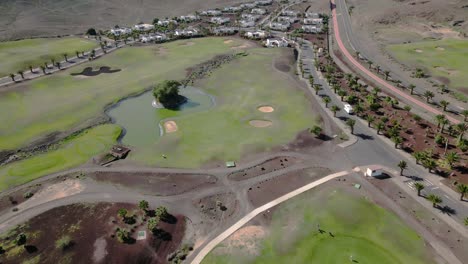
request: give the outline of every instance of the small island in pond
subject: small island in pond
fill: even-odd
[[[173,80],[167,80],[161,83],[160,83],[155,87],[153,89],[153,94],[157,102],[158,102],[168,109],[175,110],[179,109],[179,107],[187,101],[187,98],[179,94],[179,88],[182,84],[180,82]]]

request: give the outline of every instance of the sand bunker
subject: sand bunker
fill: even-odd
[[[168,121],[164,123],[164,126],[166,133],[172,133],[177,131],[178,129],[177,124],[173,121]]]
[[[233,40],[226,40],[225,39],[224,44],[228,44],[233,42]]]
[[[272,125],[272,122],[268,120],[253,120],[249,121],[249,124],[254,127],[261,128],[263,128],[268,127]]]
[[[444,51],[446,49],[442,47],[437,46],[439,47],[436,47],[436,49],[440,51]]]
[[[256,108],[261,112],[265,113],[269,113],[274,112],[274,108],[270,106],[263,106]]]
[[[415,49],[415,52],[420,53],[424,52],[423,51],[419,49]]]

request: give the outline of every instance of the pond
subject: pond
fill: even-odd
[[[114,121],[117,124],[124,128],[125,134],[121,140],[123,144],[139,147],[143,147],[154,144],[161,136],[164,132],[161,121],[166,119],[175,120],[180,116],[209,109],[215,104],[214,98],[199,89],[190,86],[180,89],[180,94],[188,98],[187,102],[182,105],[179,110],[170,110],[162,108],[156,108],[152,106],[153,98],[152,91],[147,92],[139,96],[126,99],[107,111],[107,113]]]

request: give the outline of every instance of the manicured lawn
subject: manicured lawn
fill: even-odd
[[[418,42],[406,44],[392,45],[386,47],[397,60],[414,68],[421,68],[426,69],[432,76],[445,78],[450,81],[449,87],[457,89],[468,89],[468,41],[464,40],[446,39],[446,40]]]
[[[204,38],[143,47],[123,48],[105,57],[50,76],[38,79],[24,84],[26,88],[16,92],[7,93],[0,96],[0,112],[9,114],[0,115],[0,149],[13,149],[24,146],[38,138],[57,131],[65,131],[93,118],[102,113],[105,105],[115,102],[120,98],[152,86],[165,79],[184,79],[186,68],[210,59],[215,55],[233,51],[230,46],[238,45],[235,41],[226,45],[223,38]],[[102,74],[93,77],[71,76],[70,73],[81,72],[84,68],[90,66],[95,67],[108,66],[112,69],[121,69],[120,73]]]
[[[222,244],[205,258],[204,263],[330,263],[351,263],[350,256],[358,263],[433,263],[423,241],[416,232],[407,227],[397,216],[363,198],[352,196],[338,190],[330,193],[309,193],[296,197],[282,205],[273,215],[273,219],[269,229],[270,233],[264,240],[260,241],[260,249],[258,256],[248,256],[245,249],[241,249],[237,254],[225,255],[217,254],[216,251],[224,249]],[[324,233],[320,234],[317,228],[318,223]]]
[[[214,161],[239,160],[243,154],[268,150],[274,146],[287,143],[293,140],[298,132],[312,126],[315,122],[316,116],[312,110],[311,104],[305,97],[305,92],[299,88],[290,74],[276,70],[273,65],[273,61],[292,54],[291,49],[272,49],[257,48],[248,50],[249,55],[238,59],[215,70],[210,76],[195,83],[196,87],[215,97],[216,105],[210,109],[198,113],[175,116],[169,119],[177,123],[178,131],[170,134],[166,134],[156,142],[131,153],[130,158],[139,161],[154,165],[166,167],[198,167],[204,163]],[[255,128],[248,123],[252,120],[267,120],[272,122],[271,127],[261,128]],[[276,111],[269,113],[262,113],[256,109],[265,104],[273,107]],[[165,113],[169,117],[171,113]],[[166,158],[161,157],[164,153]]]
[[[18,70],[28,71],[29,65],[36,67],[42,65],[46,62],[51,63],[50,60],[54,57],[58,62],[64,59],[62,55],[63,53],[67,53],[70,58],[75,56],[75,51],[88,51],[99,46],[97,42],[82,38],[70,37],[64,38],[55,38],[33,39],[22,40],[18,41],[0,42],[0,77],[6,76],[12,73],[16,74]]]
[[[16,162],[10,164],[0,168],[0,192],[10,187],[22,184],[42,176],[62,170],[75,167],[87,161],[92,157],[109,149],[116,141],[121,132],[121,128],[115,125],[108,124],[95,127],[86,131],[81,134],[62,143],[59,148],[39,155]]]

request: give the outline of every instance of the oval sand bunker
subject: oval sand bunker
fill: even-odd
[[[274,108],[270,106],[263,106],[256,108],[261,112],[266,113],[270,113],[274,111]]]
[[[249,123],[251,126],[259,128],[263,128],[268,127],[272,125],[272,122],[267,120],[253,120],[249,121]]]
[[[178,130],[177,124],[173,121],[168,121],[164,123],[164,128],[166,132],[166,133],[170,133],[174,132]]]

